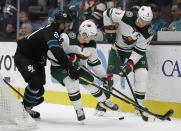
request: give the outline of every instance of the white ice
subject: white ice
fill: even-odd
[[[91,108],[84,108],[85,113],[86,115],[86,119],[83,126],[77,120],[75,112],[73,107],[71,106],[67,106],[55,104],[50,104],[44,103],[33,109],[40,112],[41,114],[41,118],[37,120],[36,121],[38,125],[38,129],[35,129],[35,131],[181,131],[181,119],[178,119],[172,118],[172,121],[163,121],[156,119],[155,121],[145,122],[138,116],[136,116],[132,113],[124,113],[108,111],[104,116],[105,117],[99,117],[94,115],[95,111],[95,109]],[[125,120],[118,120],[118,118],[124,116]]]

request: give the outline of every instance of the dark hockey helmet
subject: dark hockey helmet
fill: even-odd
[[[69,11],[63,11],[59,10],[54,16],[54,23],[58,24],[63,23],[71,23],[72,21],[72,17]]]

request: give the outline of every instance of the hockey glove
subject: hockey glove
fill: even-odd
[[[127,75],[132,71],[134,70],[134,65],[132,60],[128,60],[128,62],[122,66],[120,66],[121,70],[121,73],[120,74],[124,76],[124,74],[128,74]]]
[[[111,91],[112,90],[113,82],[113,74],[111,73],[107,73],[107,78],[103,78],[104,81],[103,86],[104,87]]]
[[[71,62],[74,67],[78,69],[79,67],[79,60],[80,62],[79,56],[78,58],[76,54],[70,54],[69,57],[70,55],[69,62]]]
[[[68,71],[67,71],[70,78],[76,80],[79,78],[79,72],[74,66],[70,66],[68,69]]]

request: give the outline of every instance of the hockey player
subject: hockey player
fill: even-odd
[[[17,47],[16,52],[14,57],[15,63],[19,71],[28,85],[25,89],[23,103],[26,110],[33,118],[37,118],[40,117],[40,113],[32,110],[31,111],[32,107],[33,107],[41,103],[45,99],[41,96],[44,94],[44,89],[43,85],[45,84],[45,70],[44,68],[46,64],[47,56],[47,51],[50,50],[54,55],[60,65],[66,69],[70,78],[74,79],[78,79],[79,74],[78,73],[77,69],[72,66],[59,43],[59,38],[60,34],[64,32],[64,29],[67,24],[72,22],[71,15],[67,12],[61,11],[59,11],[55,14],[53,23],[44,27],[42,27],[25,38],[21,40],[17,41]]]
[[[135,72],[136,81],[135,86],[135,94],[139,104],[143,105],[143,101],[145,97],[148,72],[148,67],[146,55],[147,48],[149,44],[153,37],[153,30],[150,24],[151,21],[153,16],[152,12],[150,7],[146,6],[142,6],[139,10],[137,15],[135,12],[127,11],[119,10],[121,9],[111,8],[107,9],[103,14],[104,23],[106,36],[107,40],[111,43],[114,43],[112,47],[109,55],[108,66],[107,72],[110,72],[114,74],[118,74],[121,72],[128,74],[133,71]],[[120,78],[118,75],[114,75],[114,81],[117,81],[114,86],[115,88],[117,83],[118,85],[119,83]],[[127,62],[125,61],[127,58]]]
[[[83,21],[79,28],[79,32],[70,32],[62,33],[60,40],[61,41],[61,45],[66,54],[71,57],[69,59],[75,67],[76,66],[78,70],[79,68],[79,73],[80,77],[82,77],[92,82],[94,81],[94,78],[88,73],[81,68],[80,67],[87,63],[98,76],[105,79],[106,83],[105,82],[104,87],[111,88],[113,83],[112,79],[113,75],[111,74],[107,75],[99,59],[98,58],[96,47],[96,43],[94,39],[97,33],[97,28],[95,24],[91,21],[89,20],[85,20],[87,21]],[[94,97],[98,99],[98,101],[102,103],[105,108],[105,106],[113,110],[115,110],[115,108],[119,108],[115,104],[110,102],[106,97],[102,90],[99,89],[95,87],[80,79],[78,80],[74,80],[69,77],[68,73],[65,69],[64,67],[57,63],[57,59],[55,58],[53,54],[50,49],[50,51],[48,51],[48,56],[51,60],[51,75],[63,85],[67,88],[69,98],[73,105],[76,112],[78,121],[82,121],[86,118],[85,117],[81,102],[81,96],[79,87],[79,83],[83,85],[83,87],[87,89]]]

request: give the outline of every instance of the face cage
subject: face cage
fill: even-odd
[[[83,37],[84,32],[83,34],[82,32],[81,37],[84,41],[91,40],[95,40],[97,35],[98,34],[89,36],[85,33],[86,34],[86,38]]]
[[[138,20],[137,20],[139,24],[144,25],[142,24],[146,23],[145,26],[150,24],[151,22],[152,21],[147,21],[143,20],[140,16],[138,16]]]

